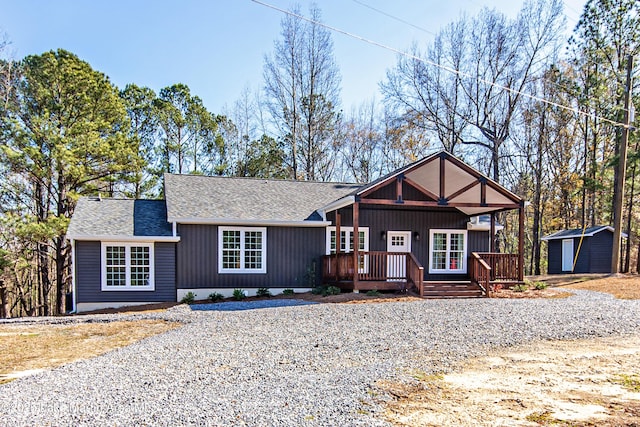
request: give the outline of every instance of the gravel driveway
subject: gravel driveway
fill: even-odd
[[[440,371],[461,358],[481,354],[491,347],[514,345],[540,339],[568,339],[637,333],[640,326],[640,301],[621,301],[607,295],[586,291],[577,291],[575,296],[565,299],[494,299],[432,300],[367,304],[320,304],[235,311],[191,311],[188,307],[178,306],[159,316],[185,320],[185,326],[92,359],[74,363],[0,386],[0,425],[136,425],[365,426],[387,425],[379,416],[381,394],[374,384],[383,378],[409,382],[416,373]]]

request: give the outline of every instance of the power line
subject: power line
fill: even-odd
[[[370,9],[374,11],[390,18],[404,24],[412,27],[413,28],[434,36],[437,36],[437,34],[433,32],[403,19],[390,14],[365,3],[359,0],[351,0],[360,5]]]
[[[529,99],[553,106],[585,116],[594,117],[590,113],[581,111],[573,107],[564,105],[527,93],[492,82],[477,76],[473,76],[418,56],[401,51],[398,49],[329,25],[264,2],[260,0],[250,0],[255,3],[271,9],[324,28],[329,30],[366,43],[398,54],[410,59],[431,65],[459,76],[477,80],[483,83],[514,94],[529,98]],[[594,116],[600,120],[606,122],[614,126],[624,128],[630,126],[599,116]]]

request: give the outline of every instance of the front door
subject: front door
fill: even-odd
[[[387,252],[390,252],[387,256],[387,273],[388,281],[406,281],[406,254],[411,252],[411,231],[387,231]],[[398,255],[391,254],[393,253],[398,253]]]
[[[566,271],[571,272],[573,269],[574,254],[573,239],[562,239],[562,271]]]

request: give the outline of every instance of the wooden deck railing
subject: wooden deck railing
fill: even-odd
[[[419,262],[416,258],[411,252],[407,258],[407,278],[408,282],[412,283],[419,291],[419,295],[423,295],[424,277],[424,268]]]
[[[477,283],[483,290],[488,297],[492,296],[491,295],[491,286],[490,281],[491,267],[477,253],[472,253],[470,259],[469,272],[471,281]]]
[[[495,282],[517,282],[519,279],[519,272],[520,268],[519,263],[519,256],[516,254],[494,253],[474,253],[487,263],[491,269],[490,281]]]
[[[376,251],[358,252],[358,280],[365,282],[385,281],[414,284],[420,291],[424,278],[424,269],[413,254]],[[342,253],[323,256],[322,271],[324,280],[334,281],[353,280],[354,266],[354,253]]]

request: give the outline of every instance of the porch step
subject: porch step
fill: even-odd
[[[480,287],[470,282],[460,281],[462,282],[425,282],[423,285],[423,289],[422,298],[478,298],[486,296]]]

